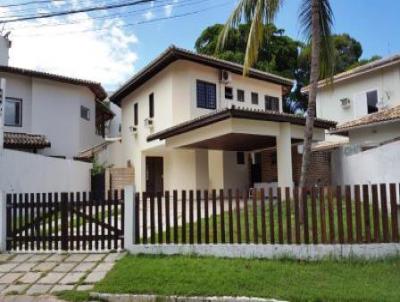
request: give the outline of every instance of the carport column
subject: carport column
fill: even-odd
[[[7,208],[6,204],[6,200],[4,192],[0,191],[0,252],[5,252],[6,250],[6,221],[6,212]]]
[[[124,189],[124,243],[127,250],[131,249],[135,243],[134,235],[135,233],[135,228],[136,224],[135,219],[136,215],[135,214],[135,191],[134,186],[126,186]]]
[[[283,188],[288,187],[292,188],[293,184],[292,158],[291,132],[291,127],[290,123],[281,123],[280,128],[280,135],[276,138],[277,146],[277,158],[278,180],[278,186]]]

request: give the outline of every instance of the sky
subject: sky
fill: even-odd
[[[10,65],[66,75],[101,82],[109,92],[116,89],[168,47],[172,44],[193,50],[196,39],[205,28],[216,23],[224,23],[235,5],[237,0],[156,0],[146,4],[112,10],[77,14],[48,19],[33,20],[0,25],[0,29],[4,33],[11,31],[10,37],[13,43],[10,52]],[[400,52],[400,26],[398,26],[398,15],[400,11],[400,0],[331,0],[334,16],[334,33],[346,32],[361,42],[363,49],[363,59],[376,55],[386,56]],[[133,1],[131,0],[55,0],[29,6],[5,7],[5,5],[28,2],[27,0],[0,0],[0,22],[18,16],[24,16],[85,7]],[[297,16],[302,0],[285,0],[282,8],[275,23],[294,39],[302,39]]]

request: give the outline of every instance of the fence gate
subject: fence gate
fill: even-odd
[[[11,251],[44,250],[48,251],[57,250],[111,250],[122,249],[124,245],[123,231],[124,227],[124,216],[123,191],[115,191],[106,198],[95,200],[90,193],[68,193],[8,194],[6,198],[7,206],[7,250]]]

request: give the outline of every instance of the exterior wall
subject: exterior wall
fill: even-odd
[[[317,117],[325,119],[334,120],[340,122],[344,122],[355,119],[367,113],[357,107],[357,102],[360,93],[364,93],[373,90],[378,90],[378,101],[382,101],[390,107],[400,105],[400,68],[397,66],[393,66],[369,73],[365,75],[361,76],[338,83],[330,87],[324,87],[318,91],[316,106],[317,108]],[[351,106],[347,109],[342,109],[340,102],[341,98],[349,98],[351,101]]]
[[[332,153],[332,179],[334,184],[342,185],[343,184],[349,185],[360,184],[398,183],[400,178],[400,140],[392,143],[388,144],[372,149],[351,155],[346,155],[344,149],[342,148]]]
[[[80,151],[104,141],[101,136],[96,135],[95,122],[95,115],[96,111],[94,97],[93,93],[87,88],[58,82],[14,75],[6,73],[0,73],[0,77],[6,78],[6,91],[7,97],[22,98],[22,127],[5,127],[5,131],[14,132],[32,133],[45,135],[51,143],[51,147],[40,151],[43,155],[58,156],[63,156],[70,158],[77,156]],[[90,109],[90,121],[86,121],[80,117],[80,106],[82,105]]]
[[[317,152],[313,152],[312,155],[310,173],[310,183],[314,185],[331,185],[331,165],[330,152],[319,151]],[[275,183],[278,181],[277,168],[277,164],[276,149],[270,149],[261,152],[262,182],[269,183]],[[298,148],[293,146],[292,151],[292,158],[293,180],[294,184],[297,185],[299,184],[301,172],[302,154],[298,152]]]
[[[244,190],[249,188],[249,163],[247,154],[245,152],[245,164],[237,164],[237,158],[236,152],[227,151],[223,152],[224,159],[223,157],[224,187],[222,188],[230,189],[234,189],[232,190],[239,189]]]
[[[136,189],[142,191],[146,189],[145,178],[145,156],[162,156],[164,160],[164,188],[174,189],[179,188],[201,189],[210,187],[219,188],[226,186],[248,186],[248,166],[236,167],[236,156],[234,152],[230,155],[225,152],[219,157],[215,155],[217,151],[191,150],[179,150],[174,146],[166,146],[164,141],[147,142],[147,136],[177,124],[214,111],[214,110],[196,108],[196,81],[200,80],[215,83],[217,87],[217,109],[228,107],[232,104],[242,107],[265,110],[264,95],[274,96],[282,98],[282,90],[280,85],[243,77],[232,73],[232,82],[228,85],[234,89],[234,100],[225,101],[224,94],[225,86],[219,83],[219,70],[196,63],[181,60],[171,64],[136,90],[123,99],[121,103],[122,119],[123,159],[119,163],[123,167],[129,160],[135,168],[135,183]],[[149,116],[149,97],[150,93],[154,93],[154,125],[152,129],[144,127],[144,119]],[[138,103],[138,117],[137,133],[133,135],[129,129],[134,123],[134,103]],[[236,89],[245,89],[245,102],[237,102]],[[259,106],[251,105],[251,92],[259,92]],[[216,170],[215,165],[222,168]],[[280,101],[280,108],[282,111],[282,105]]]
[[[113,119],[108,122],[108,129],[106,133],[107,138],[112,138],[121,137],[121,108],[115,104],[111,102],[109,102],[110,106],[110,109],[113,111],[114,115]]]
[[[77,161],[52,158],[36,154],[4,149],[0,154],[0,182],[0,190],[9,193],[65,192],[90,191],[90,186],[91,176],[90,172],[92,164]]]
[[[400,137],[400,122],[393,123],[389,123],[382,125],[373,127],[369,127],[357,129],[355,129],[349,132],[349,140],[351,144],[363,146],[364,145],[374,145],[382,143],[389,140],[396,139]]]

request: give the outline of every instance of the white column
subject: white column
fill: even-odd
[[[282,123],[280,126],[280,135],[276,137],[277,149],[277,158],[278,180],[278,186],[283,188],[286,187],[293,187],[293,179],[292,162],[292,158],[291,131],[291,127],[290,123]]]
[[[135,200],[134,196],[135,194],[135,190],[133,186],[126,186],[124,190],[124,224],[125,222],[124,229],[124,237],[125,249],[130,250],[133,246],[135,244],[135,240],[134,236],[135,232],[135,224],[136,226],[135,219]]]
[[[4,192],[0,191],[0,252],[5,252],[6,250],[6,204],[6,200]]]

